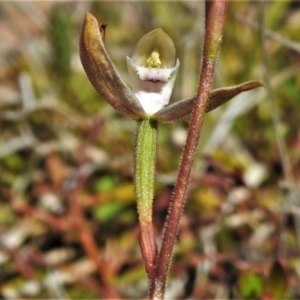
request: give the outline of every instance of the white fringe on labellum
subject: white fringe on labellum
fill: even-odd
[[[127,66],[132,86],[132,90],[135,95],[139,101],[145,112],[150,115],[154,114],[165,106],[169,103],[177,73],[180,64],[178,58],[174,68],[149,68],[141,66],[135,64],[132,58],[127,57]]]

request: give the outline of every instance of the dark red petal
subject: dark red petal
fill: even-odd
[[[207,112],[209,112],[227,102],[242,92],[251,90],[258,87],[263,86],[263,84],[257,81],[249,81],[232,87],[222,88],[214,90],[210,93],[210,98],[208,103]],[[153,118],[161,122],[174,122],[183,120],[188,118],[192,111],[194,103],[196,96],[182,100],[174,103],[164,108],[153,115]]]
[[[80,39],[80,56],[82,64],[90,81],[99,94],[120,113],[125,116],[130,118],[137,119],[145,114],[140,104],[135,96],[119,75],[107,53],[104,45],[105,29],[106,25],[102,24],[99,25],[96,19],[88,12],[86,12],[85,20],[83,26]]]

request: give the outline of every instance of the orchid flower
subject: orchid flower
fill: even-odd
[[[132,90],[129,88],[119,75],[110,58],[105,48],[104,42],[105,34],[105,25],[100,23],[100,27],[97,20],[87,11],[80,40],[80,55],[83,66],[90,81],[99,94],[120,113],[126,117],[137,119],[149,118],[161,122],[174,122],[183,120],[188,118],[191,113],[196,95],[187,99],[175,102],[168,106],[176,76],[180,64],[178,59],[176,59],[176,52],[174,44],[170,37],[160,28],[154,30],[142,37],[138,43],[133,53],[132,58],[127,57],[127,64],[132,86]],[[253,89],[262,85],[257,81],[250,81],[239,85],[227,88],[222,88],[214,90],[210,93],[210,100],[207,108],[207,112],[211,111],[231,99],[239,93]]]

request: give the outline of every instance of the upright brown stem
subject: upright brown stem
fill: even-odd
[[[214,71],[216,61],[224,27],[226,11],[226,1],[214,0],[206,3],[206,23],[205,42],[203,52],[202,66],[198,90],[197,97],[191,118],[186,144],[184,148],[183,154],[176,185],[173,195],[170,202],[168,218],[167,219],[162,244],[156,263],[155,278],[150,289],[150,295],[151,299],[163,299],[166,283],[168,271],[170,264],[173,250],[178,232],[180,219],[185,202],[189,180],[193,163],[196,155],[197,147],[206,110],[213,81]]]

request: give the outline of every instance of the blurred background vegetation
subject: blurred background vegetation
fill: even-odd
[[[107,23],[106,47],[118,71],[127,83],[126,57],[131,55],[138,40],[146,33],[159,26],[173,38],[181,65],[171,101],[191,96],[196,93],[203,35],[204,7],[201,1],[103,2],[21,2],[0,2],[0,289],[0,299],[33,298],[139,299],[147,296],[147,280],[137,243],[138,229],[132,181],[132,157],[136,123],[117,114],[95,91],[87,79],[79,59],[78,42],[85,11],[89,10],[100,22]],[[207,115],[191,182],[190,192],[183,217],[166,297],[170,299],[300,299],[299,279],[300,275],[300,203],[298,186],[300,174],[300,133],[299,129],[300,91],[300,8],[299,1],[266,1],[263,11],[262,2],[244,1],[230,2],[225,33],[215,79],[215,88],[238,84],[250,80],[269,81],[271,86],[242,94],[226,105]],[[157,165],[157,185],[154,214],[158,242],[161,233],[185,138],[188,122],[160,125],[159,149]],[[264,39],[261,38],[261,15],[264,15]],[[278,141],[287,146],[284,152],[278,150]],[[268,58],[264,58],[262,49],[263,40]],[[274,105],[269,104],[273,94]]]

